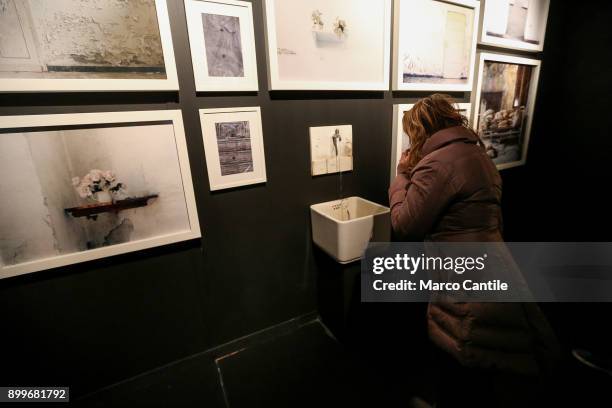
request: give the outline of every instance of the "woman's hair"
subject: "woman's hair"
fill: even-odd
[[[414,167],[422,158],[422,148],[427,139],[434,134],[439,131],[450,127],[463,126],[469,129],[468,119],[464,116],[455,108],[453,99],[449,95],[439,94],[434,94],[418,101],[410,110],[405,112],[403,118],[402,123],[404,132],[408,135],[410,142],[410,146],[409,167]]]

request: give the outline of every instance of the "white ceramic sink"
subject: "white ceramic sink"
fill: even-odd
[[[312,238],[315,244],[341,264],[345,264],[359,260],[362,256],[369,242],[388,242],[390,238],[390,209],[359,197],[351,197],[346,199],[311,205]]]

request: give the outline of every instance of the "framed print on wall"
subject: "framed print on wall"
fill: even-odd
[[[311,166],[311,175],[316,176],[320,175],[351,171],[353,170],[353,148],[352,125],[340,125],[336,126],[310,127],[310,134]]]
[[[178,90],[178,82],[166,0],[115,1],[111,0],[3,0],[0,4],[0,92],[77,91],[153,91]]]
[[[474,0],[439,1],[435,0],[395,0],[394,7],[393,90],[420,91],[450,91],[465,92],[472,90],[479,18],[479,2]]]
[[[538,84],[541,61],[532,59],[493,53],[480,53],[477,68],[479,73],[476,87],[472,95],[472,104],[474,112],[473,125],[485,145],[487,152],[500,170],[525,164],[530,136]]]
[[[543,50],[550,0],[482,0],[482,21],[479,40],[481,44],[519,50],[538,52]]]
[[[252,3],[243,1],[227,0],[212,1],[196,0],[185,0],[185,6],[196,88],[197,92],[208,91],[258,91],[258,82],[254,30],[253,24]]]
[[[200,109],[200,116],[206,160],[211,192],[212,191],[267,182],[261,115],[260,107],[239,107],[241,108]]]
[[[271,90],[389,90],[389,72],[391,25],[391,0],[265,0],[265,12],[269,86]]]
[[[410,141],[408,136],[404,131],[402,121],[405,112],[410,110],[415,104],[395,104],[393,108],[392,147],[390,175],[391,183],[397,175],[397,167],[402,155],[410,146]],[[471,117],[471,103],[456,103],[455,105],[462,115],[466,117],[469,121]]]
[[[181,114],[179,110],[159,111],[7,116],[0,117],[0,171],[11,176],[0,179],[0,278],[4,278],[197,238],[201,236]]]

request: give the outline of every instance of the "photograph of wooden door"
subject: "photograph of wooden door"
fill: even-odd
[[[40,62],[35,42],[28,1],[21,0],[0,0],[0,71],[33,72],[42,72],[44,68],[43,64]]]
[[[461,13],[453,12],[449,11],[447,14],[444,47],[443,78],[461,78],[467,76],[465,60],[466,50],[467,45],[465,33],[468,22],[466,16]]]

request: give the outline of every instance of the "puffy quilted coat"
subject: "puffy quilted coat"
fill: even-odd
[[[473,132],[460,126],[442,130],[429,137],[422,149],[423,158],[408,174],[402,173],[396,177],[389,190],[392,224],[397,237],[405,241],[464,242],[481,242],[502,241],[502,219],[501,210],[502,182],[498,171]],[[438,346],[449,353],[465,366],[499,370],[520,374],[537,375],[541,368],[553,359],[557,352],[556,340],[545,318],[535,303],[461,303],[438,298],[431,301],[428,308],[428,329],[431,340]]]

